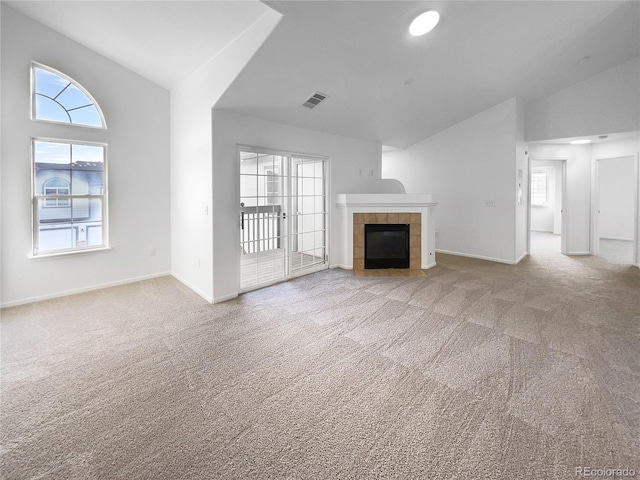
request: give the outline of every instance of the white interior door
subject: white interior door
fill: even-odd
[[[635,158],[630,156],[616,158],[600,159],[596,160],[596,193],[595,238],[594,253],[604,257],[614,263],[629,264],[635,264],[636,220],[636,173]]]

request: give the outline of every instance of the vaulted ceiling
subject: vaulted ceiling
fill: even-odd
[[[640,2],[590,1],[275,1],[84,1],[35,1],[6,3],[48,26],[169,89],[253,25],[270,7],[280,12],[284,18],[214,107],[279,122],[403,148],[515,95],[526,101],[544,96],[640,55]],[[430,8],[440,11],[441,23],[425,37],[410,37],[407,28],[414,16]],[[328,95],[328,99],[311,111],[301,105],[316,90]]]
[[[51,28],[170,90],[170,88],[217,54],[262,16],[270,8],[257,0],[235,1],[197,1],[93,0],[73,1],[59,0],[37,1],[9,1],[3,2]]]
[[[580,1],[367,1],[341,2],[274,1],[269,3],[284,15],[279,25],[215,107],[270,120],[352,137],[377,141],[390,146],[405,147],[514,96],[529,100],[549,94],[639,55],[640,51],[640,2]],[[433,31],[422,37],[410,37],[407,26],[418,13],[434,8],[441,13],[440,22]],[[328,95],[328,99],[312,110],[302,107],[302,103],[316,90]],[[577,63],[589,55],[589,62]]]

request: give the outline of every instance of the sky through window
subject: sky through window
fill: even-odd
[[[66,76],[38,65],[33,65],[33,89],[34,119],[40,120],[86,126],[105,128],[102,115],[96,103],[86,91],[78,84]]]

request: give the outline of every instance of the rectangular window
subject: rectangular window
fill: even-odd
[[[104,248],[108,246],[107,207],[106,145],[93,143],[32,139],[32,157],[33,179],[32,191],[33,213],[33,255],[36,256]]]
[[[547,206],[547,173],[543,171],[539,171],[537,172],[531,172],[531,204],[534,206]]]

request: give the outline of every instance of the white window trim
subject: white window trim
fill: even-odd
[[[31,200],[32,206],[31,210],[32,246],[30,258],[39,258],[98,251],[110,250],[109,240],[108,201],[108,145],[105,143],[73,140],[54,138],[31,137]],[[48,196],[35,191],[36,182],[35,173],[35,146],[36,142],[44,142],[63,143],[73,145],[79,145],[98,146],[104,148],[103,187],[100,194],[60,195],[55,198],[102,198],[102,244],[98,245],[77,246],[73,248],[39,252],[39,229],[38,200],[48,197]]]
[[[107,125],[105,117],[100,106],[93,96],[78,82],[67,75],[51,67],[33,61],[31,62],[30,79],[30,92],[31,114],[31,120],[39,122],[73,126],[74,127],[78,127],[102,130],[107,130]],[[35,69],[37,68],[48,71],[63,78],[68,81],[76,87],[91,100],[97,111],[100,117],[102,124],[101,126],[90,125],[41,119],[36,118],[36,102],[34,101],[36,93],[35,90]]]

